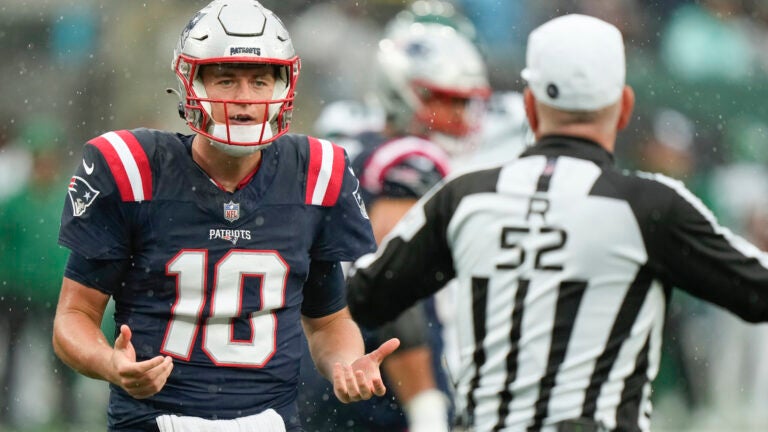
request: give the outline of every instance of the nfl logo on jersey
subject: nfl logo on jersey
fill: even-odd
[[[232,201],[223,204],[224,213],[224,217],[228,222],[233,222],[239,219],[240,215],[239,203],[235,203]]]

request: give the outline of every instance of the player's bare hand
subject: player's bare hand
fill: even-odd
[[[121,387],[133,397],[138,399],[147,398],[159,392],[165,384],[173,368],[172,357],[157,356],[148,360],[137,362],[135,350],[131,340],[132,333],[128,325],[121,325],[119,337],[115,341],[111,362],[116,375],[113,382]]]
[[[400,346],[400,342],[396,337],[385,342],[375,350],[357,359],[350,365],[343,365],[339,363],[334,364],[333,377],[334,393],[341,402],[346,403],[370,399],[373,395],[382,396],[386,393],[386,388],[383,382],[380,371],[380,363]]]

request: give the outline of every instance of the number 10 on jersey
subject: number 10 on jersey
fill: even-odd
[[[263,367],[273,355],[276,349],[277,316],[274,311],[284,305],[286,280],[289,267],[276,251],[232,250],[216,263],[212,288],[206,295],[208,255],[207,250],[183,250],[166,265],[167,274],[176,277],[176,300],[171,309],[171,318],[168,323],[161,350],[165,354],[184,360],[190,360],[198,331],[202,332],[202,349],[214,364],[221,366],[244,367]],[[250,277],[261,278],[259,310],[243,316],[244,281]],[[250,341],[235,340],[233,318],[243,317],[248,320],[251,331]],[[208,317],[202,317],[208,301],[210,313]]]

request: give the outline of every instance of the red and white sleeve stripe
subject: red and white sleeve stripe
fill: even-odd
[[[333,206],[336,202],[339,196],[344,177],[345,161],[343,149],[329,141],[308,136],[309,140],[309,163],[305,202],[310,205]]]
[[[88,142],[97,147],[104,157],[114,178],[123,201],[128,202],[139,202],[152,199],[152,174],[148,158],[143,148],[134,135],[125,129],[106,133]]]
[[[387,142],[374,151],[365,164],[365,168],[360,178],[363,188],[372,193],[377,194],[382,191],[385,178],[390,170],[406,159],[414,157],[422,157],[431,161],[442,177],[446,177],[450,170],[450,157],[439,147],[430,141],[415,137],[410,136]]]

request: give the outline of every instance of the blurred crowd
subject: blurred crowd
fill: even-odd
[[[0,108],[0,431],[65,430],[104,430],[102,417],[106,385],[75,376],[54,359],[50,346],[51,323],[67,253],[56,244],[61,207],[65,202],[68,176],[80,161],[73,158],[87,139],[116,128],[149,127],[186,131],[177,113],[177,99],[164,91],[175,83],[170,67],[175,34],[190,15],[208,1],[98,2],[94,0],[11,1],[0,7],[0,75],[0,93],[7,102]],[[520,91],[525,41],[530,30],[553,16],[576,12],[597,16],[620,27],[627,43],[628,81],[637,92],[637,111],[630,127],[618,137],[617,162],[627,168],[664,173],[682,181],[714,209],[718,219],[764,249],[768,249],[768,94],[768,2],[761,0],[559,0],[541,1],[455,0],[454,6],[473,22],[477,41],[488,63],[492,87],[499,91]],[[768,430],[768,328],[746,324],[716,309],[678,294],[671,299],[662,367],[655,384],[657,430]],[[263,3],[285,19],[302,62],[293,131],[316,135],[313,125],[326,104],[343,99],[365,100],[373,85],[369,71],[385,23],[410,2],[403,0],[267,0]]]

